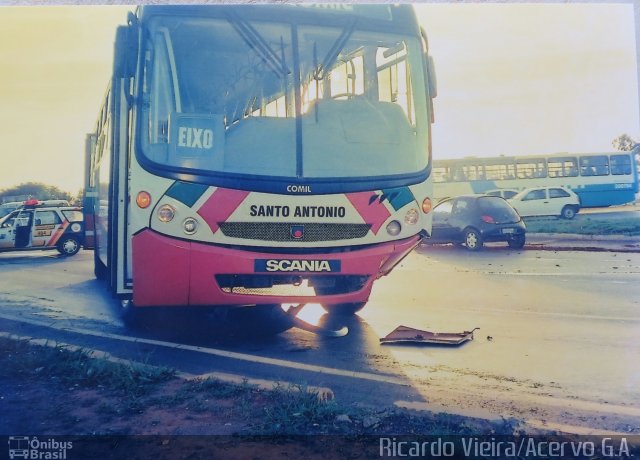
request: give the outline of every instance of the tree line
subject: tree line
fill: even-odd
[[[0,190],[0,203],[15,201],[23,201],[27,199],[49,200],[53,199],[66,200],[72,203],[81,204],[82,192],[74,195],[57,187],[38,182],[27,182],[21,184]]]

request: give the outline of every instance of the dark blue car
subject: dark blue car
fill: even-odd
[[[474,251],[480,250],[485,242],[507,242],[510,248],[521,249],[525,243],[526,227],[520,216],[503,198],[487,195],[466,195],[444,200],[436,205],[433,210],[433,226],[431,239],[425,240],[430,243],[452,243],[466,246],[467,249]]]

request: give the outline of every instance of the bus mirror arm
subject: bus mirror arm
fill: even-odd
[[[425,52],[424,57],[425,65],[427,73],[427,85],[429,94],[432,100],[437,97],[437,81],[436,77],[435,64],[432,56]]]
[[[121,78],[130,78],[135,76],[138,58],[138,36],[139,26],[137,17],[130,12],[128,19],[128,26],[121,26],[117,27],[114,54],[114,76]]]
[[[421,27],[420,32],[422,37],[424,46],[423,57],[423,66],[424,66],[427,91],[431,99],[437,98],[437,81],[436,77],[435,64],[433,58],[429,53],[429,49],[428,38],[425,30]]]

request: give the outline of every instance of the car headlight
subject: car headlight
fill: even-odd
[[[157,216],[159,220],[166,223],[172,221],[175,215],[175,209],[172,205],[164,204],[159,208],[157,212]]]

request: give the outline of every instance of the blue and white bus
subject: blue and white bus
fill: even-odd
[[[481,158],[476,156],[459,159],[435,160],[433,171],[435,200],[471,193],[481,193],[502,194],[508,191],[514,193],[527,187],[550,186],[564,186],[574,191],[580,198],[582,207],[603,207],[624,204],[635,201],[638,190],[638,173],[633,153],[627,152],[579,154],[560,153],[544,155],[506,156]]]

